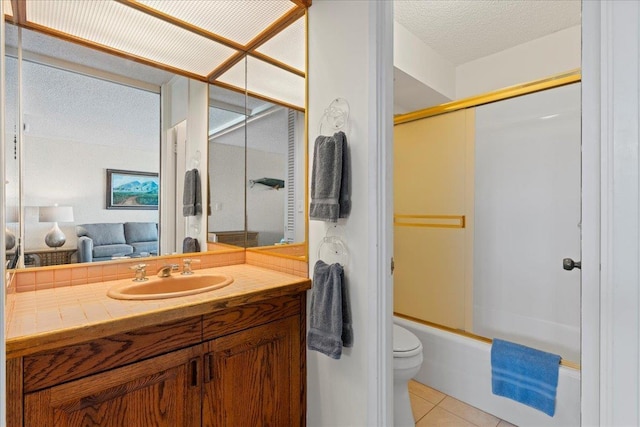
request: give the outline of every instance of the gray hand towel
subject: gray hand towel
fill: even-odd
[[[197,238],[187,237],[183,240],[183,253],[201,252],[200,251],[200,246],[198,241]]]
[[[309,349],[320,352],[334,359],[340,359],[343,346],[350,347],[353,343],[353,337],[351,325],[351,318],[348,301],[345,291],[343,268],[339,263],[329,265],[319,259],[315,265],[314,270],[310,317],[310,327],[307,338],[307,342]]]
[[[312,171],[310,219],[317,220],[336,222],[340,216],[340,203],[342,188],[343,172],[343,161],[346,144],[345,134],[341,131],[331,136],[318,136],[315,142]],[[347,186],[344,191],[349,191]]]
[[[201,184],[198,169],[192,169],[185,173],[183,201],[183,216],[187,217],[190,216],[195,216],[202,213],[201,188]]]
[[[339,218],[345,218],[349,215],[351,208],[350,191],[351,193],[351,176],[350,151],[347,143],[346,136],[343,132],[338,132],[335,136],[338,138],[342,138],[343,151],[341,184],[339,202]]]

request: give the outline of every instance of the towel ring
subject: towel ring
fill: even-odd
[[[343,98],[336,98],[330,103],[329,107],[325,109],[320,121],[318,130],[319,134],[328,136],[332,135],[336,132],[341,130],[346,133],[348,129],[350,109],[348,101]],[[323,125],[325,125],[324,130],[328,133],[323,133]]]
[[[200,150],[197,150],[194,155],[193,155],[191,160],[192,164],[192,169],[197,169],[199,166],[201,158],[201,154]]]
[[[337,263],[341,264],[344,268],[348,264],[349,256],[347,248],[339,236],[325,236],[322,240],[318,248],[318,258],[328,264]],[[323,255],[323,249],[325,249],[324,256]]]

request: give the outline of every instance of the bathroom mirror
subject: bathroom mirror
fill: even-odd
[[[211,208],[208,220],[208,240],[289,256],[306,259],[306,190],[305,95],[305,18],[301,17],[283,32],[293,44],[288,46],[277,36],[259,49],[259,54],[278,55],[279,61],[293,66],[281,67],[267,61],[260,55],[248,55],[209,86],[209,171]]]
[[[15,170],[14,181],[17,196],[22,185],[22,200],[16,196],[14,212],[12,216],[10,198],[7,205],[8,230],[19,237],[20,227],[24,227],[23,252],[40,256],[45,250],[58,256],[65,251],[67,257],[59,263],[76,262],[76,225],[83,224],[125,222],[157,222],[160,235],[168,224],[171,234],[180,224],[176,214],[154,209],[106,209],[107,169],[134,174],[158,174],[157,181],[162,181],[161,170],[167,171],[166,165],[160,166],[160,144],[167,126],[161,127],[160,88],[182,77],[162,69],[146,65],[22,28],[22,102],[24,123],[23,146],[18,134],[14,166],[7,165],[8,174]],[[262,60],[268,55],[278,57],[272,48],[280,42],[279,34],[259,48],[250,60],[263,64],[254,69],[268,82],[266,89],[259,84],[253,90],[263,99],[281,99],[273,90],[295,92],[298,112],[304,107],[304,72],[297,70],[289,72]],[[71,207],[73,217],[57,224],[66,237],[66,243],[57,249],[45,246],[45,236],[54,225],[51,218],[39,215],[39,207],[53,208],[57,205],[63,208]],[[246,243],[246,222],[250,216],[245,211],[246,188],[249,184],[246,172],[238,181],[242,189],[233,202],[208,204],[213,210],[233,209],[233,221],[241,220],[231,229],[241,231]],[[8,70],[14,62],[14,72],[8,76],[7,89],[11,90],[11,79],[15,80],[14,93],[18,93],[17,72],[18,42],[17,27],[7,24]],[[298,186],[303,195],[298,197],[298,231],[287,239],[279,229],[266,244],[286,242],[304,242],[304,187]],[[293,56],[304,57],[304,15],[286,31],[299,35],[302,49]],[[7,123],[18,125],[17,96],[9,96],[7,104]],[[94,158],[85,157],[73,143],[84,142],[92,144],[87,150]],[[288,179],[304,179],[305,164],[303,159],[297,165],[299,169]],[[229,74],[245,76],[244,70],[238,73],[239,66],[245,59],[234,66],[230,72],[218,77],[222,80]],[[303,138],[304,115],[298,113],[298,137]],[[245,82],[236,80],[232,85],[236,91],[246,92]],[[297,81],[293,84],[286,76],[280,78],[272,69],[293,75]],[[64,114],[65,106],[75,103],[73,114]],[[22,224],[10,222],[13,217],[22,218]],[[168,123],[175,116],[170,111],[169,118],[163,117]],[[13,158],[8,144],[7,161]],[[99,212],[89,211],[99,204]],[[35,144],[52,142],[47,147]],[[45,176],[48,171],[56,172],[50,177]],[[7,135],[7,141],[13,141],[13,135]],[[296,68],[304,69],[303,60]],[[247,166],[235,168],[234,174]],[[23,170],[19,169],[22,154]],[[30,85],[35,80],[41,85]],[[172,99],[170,109],[175,108]]]
[[[24,127],[21,144],[18,132],[18,29],[12,25],[7,25],[7,63],[6,138],[9,143],[5,154],[7,170],[7,229],[19,237],[19,192],[22,185],[24,240],[21,246],[26,267],[32,267],[77,262],[77,245],[76,226],[82,224],[140,222],[159,223],[160,211],[140,203],[130,196],[125,206],[115,205],[108,209],[106,200],[117,184],[114,180],[112,188],[108,188],[108,171],[117,170],[131,185],[140,177],[148,179],[155,185],[159,180],[160,114],[160,85],[173,78],[174,74],[102,53],[22,28],[22,60],[21,67],[22,107]],[[69,209],[72,216],[60,217],[58,225],[67,241],[58,248],[46,246],[45,239],[56,217],[42,215],[45,210],[58,205]],[[14,255],[15,248],[7,249],[9,258]],[[157,187],[148,194],[157,193]]]
[[[209,127],[209,177],[211,193],[211,209],[208,221],[209,241],[251,248],[304,242],[304,185],[304,160],[305,156],[304,135],[304,114],[294,109],[210,84]],[[246,201],[246,215],[243,210]]]

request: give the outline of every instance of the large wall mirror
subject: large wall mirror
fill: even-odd
[[[7,147],[6,163],[9,174],[7,185],[10,196],[7,200],[8,229],[16,240],[5,245],[9,258],[13,257],[19,245],[23,256],[21,265],[33,267],[121,258],[133,254],[126,240],[121,242],[126,228],[136,227],[144,236],[135,242],[143,256],[157,254],[159,212],[157,207],[160,158],[160,86],[175,76],[170,73],[122,59],[28,30],[7,25],[7,87],[11,89],[6,101]],[[100,232],[104,251],[98,252],[99,241],[94,239],[95,250],[79,251],[83,225],[87,226],[87,233]],[[20,111],[22,116],[22,132],[20,136]],[[51,231],[58,227],[58,235]]]
[[[22,257],[15,267],[37,267],[182,252],[182,241],[166,250],[159,244],[164,230],[174,230],[183,224],[177,214],[163,209],[160,185],[167,170],[161,155],[167,129],[174,126],[165,119],[177,115],[163,111],[169,103],[163,103],[165,87],[186,77],[13,25],[7,23],[6,58],[7,79],[6,122],[7,219],[5,239],[9,262],[20,247]],[[240,240],[234,243],[238,248],[298,243],[305,247],[305,216],[304,72],[304,59],[295,73],[282,69],[282,73],[295,75],[295,85],[286,79],[272,85],[274,74],[263,68],[279,68],[256,59],[261,53],[244,59],[219,76],[210,76],[209,106],[209,129],[208,154],[203,152],[201,171],[208,236],[213,240],[223,241],[222,232],[237,232]],[[135,254],[105,246],[131,243],[127,240],[127,226],[139,227],[132,234],[143,235]],[[87,261],[81,254],[81,239],[91,233],[99,235],[92,245],[106,247]],[[304,58],[304,16],[284,31],[297,32],[302,38],[296,56]],[[261,64],[253,70],[267,78],[249,89],[247,74],[250,64]],[[284,183],[283,187],[267,186],[253,182],[261,178],[274,178]],[[277,35],[260,48],[267,54],[279,43]],[[123,224],[125,235],[113,236],[112,224]],[[295,97],[277,95],[279,85],[284,85]],[[203,241],[200,245],[202,251],[212,249]],[[257,239],[249,244],[252,229]]]
[[[211,84],[210,89],[209,124],[209,178],[211,195],[210,212],[208,220],[208,241],[251,248],[303,243],[305,230],[304,205],[304,163],[305,155],[304,132],[304,113],[295,109]]]
[[[209,86],[209,108],[208,145],[209,155],[210,211],[208,219],[208,242],[237,246],[306,259],[306,200],[305,87],[305,21],[304,16],[258,50],[259,56],[248,55]],[[292,66],[283,68],[261,60],[261,54],[271,55]],[[297,40],[297,47],[291,47],[286,39]]]

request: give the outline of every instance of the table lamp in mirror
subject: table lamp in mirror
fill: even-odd
[[[48,247],[55,248],[63,246],[66,241],[66,237],[58,225],[59,222],[73,222],[73,208],[70,206],[59,206],[56,205],[52,206],[39,207],[39,222],[53,222],[53,228],[45,235],[45,242]]]

